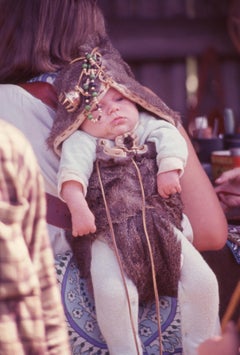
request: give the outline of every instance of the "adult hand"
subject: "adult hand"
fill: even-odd
[[[215,180],[216,185],[215,190],[221,203],[224,210],[226,211],[230,208],[236,207],[240,206],[240,167],[238,167],[231,170],[224,172],[223,172],[221,176]]]
[[[224,332],[221,336],[217,336],[209,339],[205,341],[199,346],[198,351],[198,355],[207,355],[211,354],[224,355],[235,355],[239,354],[239,335],[238,335],[236,326],[233,322],[229,322]]]

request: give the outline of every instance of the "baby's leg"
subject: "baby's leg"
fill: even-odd
[[[183,345],[184,355],[196,355],[198,345],[208,338],[220,333],[220,325],[218,313],[219,311],[219,301],[218,284],[215,275],[204,260],[200,254],[186,238],[178,231],[179,238],[181,239],[183,262],[181,272],[181,276],[179,284],[179,291],[178,295],[181,313],[182,341]]]
[[[109,351],[111,355],[133,355],[142,354],[142,350],[140,340],[138,334],[138,310],[139,306],[138,297],[138,292],[133,282],[125,277],[127,283],[128,291],[130,299],[134,328],[136,332],[137,346],[136,346],[130,319],[128,304],[124,287],[118,263],[114,253],[105,242],[99,240],[95,240],[92,246],[92,254],[91,271],[93,286],[96,309],[97,318],[99,326],[108,346]],[[138,345],[139,352],[136,350]]]

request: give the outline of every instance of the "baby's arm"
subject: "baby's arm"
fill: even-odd
[[[96,231],[95,218],[93,214],[89,208],[86,200],[83,193],[83,189],[81,183],[71,180],[69,181],[65,181],[62,185],[61,195],[67,204],[71,213],[72,225],[72,235],[76,237],[85,235],[90,233],[94,233]]]
[[[156,159],[158,168],[157,185],[159,195],[165,198],[169,197],[170,194],[181,193],[180,178],[183,173],[186,164],[188,153],[187,145],[185,140],[181,135],[176,127],[170,123],[164,120],[159,120],[143,113],[140,116],[140,123],[136,131],[142,142],[152,142],[155,144],[157,155],[157,159]]]
[[[164,198],[168,198],[170,195],[181,192],[181,188],[179,174],[179,170],[172,170],[170,171],[169,171],[158,173],[157,178],[157,186],[159,195]]]

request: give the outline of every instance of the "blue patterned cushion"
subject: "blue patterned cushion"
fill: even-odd
[[[109,354],[106,344],[102,336],[97,323],[94,302],[91,294],[88,290],[86,281],[79,276],[79,272],[73,258],[72,253],[69,251],[63,255],[59,255],[55,261],[58,281],[60,285],[61,293],[65,311],[72,350],[72,354],[76,355],[81,354],[87,355],[92,354],[106,355]],[[161,297],[160,302],[161,324],[163,344],[163,355],[168,355],[173,354],[178,355],[182,355],[181,338],[181,329],[179,305],[175,298],[165,297]],[[158,335],[157,320],[154,303],[140,306],[139,313],[139,331],[143,346],[144,355],[152,355],[159,354],[159,340]]]

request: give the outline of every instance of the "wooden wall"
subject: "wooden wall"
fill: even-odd
[[[99,0],[99,4],[103,10],[107,22],[108,30],[114,44],[119,50],[124,58],[131,66],[137,77],[143,84],[148,86],[156,92],[174,109],[181,113],[184,125],[188,125],[189,110],[196,102],[196,96],[194,92],[189,101],[189,93],[186,89],[186,82],[190,62],[197,64],[197,75],[198,83],[204,83],[198,110],[195,114],[207,115],[215,108],[219,109],[221,115],[224,107],[231,107],[234,111],[236,118],[240,123],[240,56],[235,49],[229,36],[227,23],[229,0]]]

